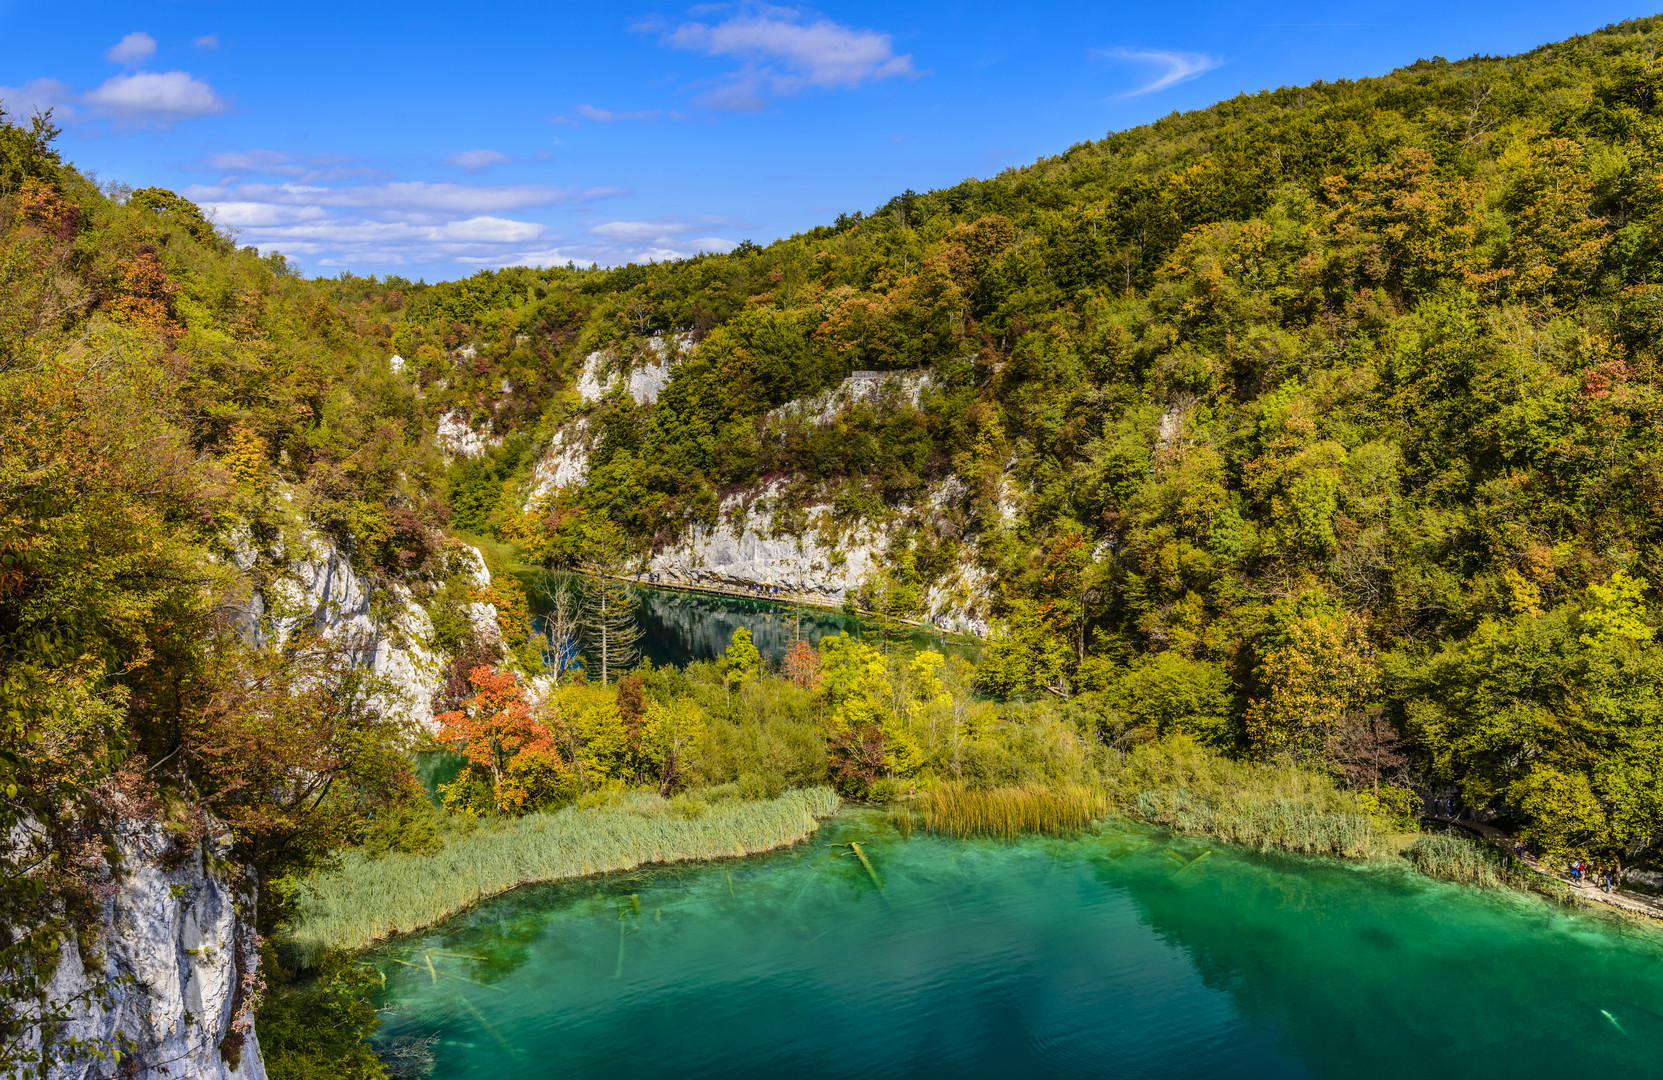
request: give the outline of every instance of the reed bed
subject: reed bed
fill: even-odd
[[[1364,859],[1389,852],[1378,821],[1360,809],[1354,797],[1336,788],[1330,779],[1288,762],[1243,762],[1225,758],[1188,740],[1169,740],[1141,747],[1127,756],[1114,780],[1123,806],[1136,817],[1184,833],[1203,834],[1261,850],[1277,849]]]
[[[384,937],[419,930],[489,897],[524,884],[562,880],[653,864],[743,856],[786,846],[805,838],[838,809],[839,799],[828,787],[788,791],[772,800],[718,802],[695,814],[673,811],[670,803],[653,794],[628,795],[609,805],[586,809],[569,807],[553,814],[529,814],[501,828],[456,838],[435,856],[392,854],[372,860],[357,852],[348,853],[339,869],[311,877],[299,885],[294,898],[293,945],[302,964],[310,964],[326,949],[358,950]]]
[[[1064,834],[1078,830],[1106,814],[1111,809],[1107,793],[1100,788],[1073,784],[1049,786],[1037,785],[975,789],[960,785],[948,785],[924,791],[910,807],[898,808],[894,820],[905,830],[918,826],[929,832],[956,837],[989,836],[1010,839],[1026,834]]]
[[[1503,888],[1535,892],[1563,903],[1573,903],[1580,900],[1571,888],[1555,878],[1539,873],[1521,865],[1509,865],[1494,846],[1463,835],[1430,833],[1419,836],[1403,855],[1421,873],[1438,879],[1485,888]]]
[[[1281,849],[1300,853],[1365,858],[1382,853],[1382,846],[1376,825],[1369,815],[1360,811],[1331,808],[1305,801],[1244,791],[1218,802],[1183,789],[1138,793],[1134,813],[1143,820],[1168,827],[1179,833],[1201,834],[1260,850]]]

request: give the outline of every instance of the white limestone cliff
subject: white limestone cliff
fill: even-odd
[[[62,1002],[83,999],[93,977],[101,975],[113,986],[108,1001],[78,1002],[56,1046],[75,1038],[107,1046],[119,1031],[131,1047],[120,1064],[95,1058],[66,1059],[64,1050],[49,1051],[48,1080],[90,1080],[111,1076],[182,1080],[265,1080],[265,1070],[247,1001],[258,982],[258,941],[252,928],[253,888],[240,892],[229,879],[230,834],[222,827],[182,856],[162,822],[136,815],[115,822],[116,866],[107,868],[111,883],[99,927],[89,944],[96,968],[89,972],[74,939],[66,942],[47,992],[50,999]]]
[[[308,533],[295,553],[280,549],[261,553],[246,536],[240,537],[235,555],[238,568],[250,574],[263,558],[279,568],[263,587],[254,589],[238,624],[243,635],[256,645],[283,641],[308,624],[325,637],[354,643],[362,649],[362,661],[391,686],[387,699],[378,703],[384,711],[401,714],[431,729],[434,723],[431,702],[446,666],[446,659],[428,647],[433,630],[430,618],[403,584],[394,584],[377,595],[352,568],[350,560],[325,537]],[[477,601],[468,605],[467,614],[476,634],[485,642],[502,642],[495,606]],[[463,561],[462,571],[478,591],[490,586],[491,577],[480,552],[469,545],[455,545],[452,556]]]
[[[724,500],[720,519],[714,527],[695,526],[650,558],[645,569],[666,584],[708,587],[779,587],[787,593],[807,596],[821,603],[840,605],[876,573],[880,572],[893,538],[888,528],[873,522],[840,523],[832,506],[818,505],[807,508],[807,527],[796,533],[777,530],[765,501],[778,489],[772,486],[750,494],[750,508],[742,515],[735,513],[744,503],[739,495]],[[991,599],[988,577],[967,555],[953,569],[928,585],[922,621],[952,633],[985,635]]]

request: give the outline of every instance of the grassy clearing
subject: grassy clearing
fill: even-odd
[[[698,800],[668,801],[650,794],[624,796],[609,805],[585,809],[570,807],[553,814],[534,814],[454,839],[435,855],[390,854],[374,860],[357,851],[348,854],[338,870],[308,878],[295,892],[292,942],[301,961],[308,964],[327,949],[358,950],[386,936],[419,930],[486,898],[524,884],[573,878],[651,864],[742,856],[789,845],[815,832],[819,820],[836,813],[840,800],[829,788],[788,791],[772,800],[718,802],[709,806]]]

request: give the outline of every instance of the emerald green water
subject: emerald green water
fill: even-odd
[[[1473,892],[1393,870],[1252,853],[1122,825],[1076,839],[997,843],[897,837],[874,812],[845,812],[804,845],[752,859],[650,871],[515,892],[372,957],[387,975],[385,1038],[435,1035],[436,1078],[581,1077],[1340,1077],[1657,1075],[1663,1055],[1663,951],[1653,933],[1523,898]],[[861,839],[885,884],[881,892],[858,862],[830,845]]]

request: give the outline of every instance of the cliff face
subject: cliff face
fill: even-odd
[[[668,585],[751,588],[772,587],[837,606],[881,570],[899,525],[865,520],[842,520],[828,504],[805,507],[806,527],[794,530],[778,528],[768,505],[781,489],[775,484],[728,496],[715,527],[693,526],[650,558],[646,569]],[[782,405],[769,415],[826,424],[856,405],[917,407],[932,378],[927,372],[862,372],[821,394]],[[586,404],[625,390],[641,405],[654,402],[671,375],[676,359],[688,343],[649,339],[643,351],[644,363],[621,368],[609,352],[591,353],[576,388]],[[950,571],[927,585],[922,621],[954,633],[984,636],[991,607],[988,578],[969,550]],[[533,472],[525,510],[551,492],[585,483],[589,458],[598,434],[588,416],[579,416],[557,431]],[[936,517],[946,505],[964,497],[963,487],[951,479],[934,487],[920,506],[900,509],[895,522]]]
[[[253,576],[262,563],[266,564],[265,583],[254,588],[239,623],[245,638],[257,646],[283,641],[307,625],[326,637],[354,641],[362,650],[363,662],[392,687],[381,704],[382,710],[403,714],[430,728],[434,724],[431,704],[447,660],[429,649],[433,623],[403,584],[375,591],[355,572],[349,559],[325,538],[311,534],[294,553],[279,545],[263,551],[244,537],[236,546],[238,568]],[[468,618],[483,641],[501,641],[494,605],[476,602],[468,605]],[[489,587],[491,578],[479,550],[463,545],[455,555],[465,561],[462,571],[477,590]]]
[[[48,1080],[79,1080],[128,1075],[161,1080],[264,1080],[265,1072],[246,999],[258,984],[258,942],[253,929],[254,885],[239,893],[233,883],[230,832],[212,822],[208,837],[185,851],[162,823],[136,813],[117,821],[114,863],[106,868],[109,887],[101,919],[84,949],[67,942],[48,991],[53,1001],[78,1000],[100,972],[114,984],[110,1001],[78,1004],[62,1037],[106,1044],[120,1032],[129,1046],[121,1063],[93,1058],[54,1062]],[[257,545],[244,535],[235,544],[235,563],[253,583],[238,620],[243,637],[256,647],[281,642],[306,626],[355,645],[363,662],[391,686],[380,707],[432,726],[431,702],[446,662],[426,645],[433,630],[427,614],[402,585],[378,591],[354,571],[349,559],[325,538],[308,533],[298,542]],[[491,577],[478,550],[465,546],[451,555],[464,561],[461,574],[482,590]],[[494,606],[475,602],[467,612],[482,638],[500,641]],[[90,973],[83,961],[83,951],[95,958]]]
[[[265,1072],[246,1000],[258,982],[258,941],[252,928],[253,890],[239,892],[230,881],[230,834],[222,828],[184,852],[160,822],[134,816],[116,824],[117,864],[109,869],[112,886],[99,927],[88,942],[95,967],[90,973],[74,940],[66,943],[48,993],[54,1001],[71,1001],[88,990],[91,975],[101,972],[115,986],[109,1002],[77,1005],[63,1037],[107,1042],[121,1032],[130,1046],[122,1061],[87,1059],[53,1062],[48,1080],[91,1080],[96,1077],[121,1076],[175,1080],[264,1080]]]

